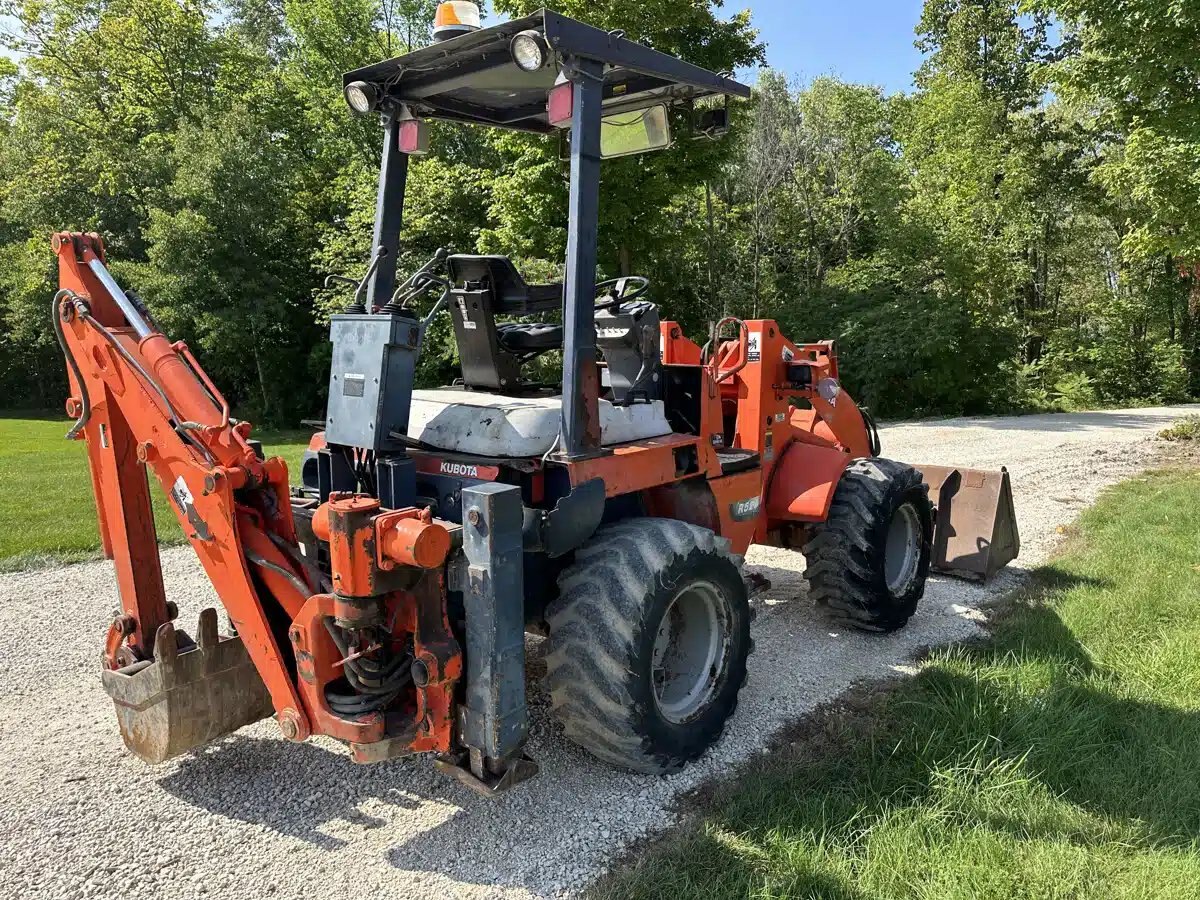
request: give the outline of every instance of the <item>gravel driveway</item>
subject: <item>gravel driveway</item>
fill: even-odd
[[[296,746],[281,740],[272,722],[259,723],[190,756],[151,768],[125,754],[97,674],[102,636],[117,600],[114,580],[107,562],[0,576],[0,654],[7,688],[0,700],[0,897],[268,897],[541,897],[581,888],[632,840],[672,822],[672,802],[680,793],[732,768],[764,746],[777,728],[862,680],[906,672],[914,654],[928,645],[969,637],[980,625],[988,599],[1018,582],[1023,567],[1041,561],[1055,542],[1055,527],[1071,520],[1104,486],[1147,466],[1158,450],[1151,436],[1189,408],[1175,407],[1082,414],[966,419],[884,427],[884,454],[907,461],[984,467],[1009,466],[1023,542],[1022,559],[986,589],[936,577],[910,627],[895,636],[871,637],[838,631],[822,619],[805,596],[802,555],[755,547],[748,559],[774,586],[760,599],[749,681],[725,738],[699,764],[664,779],[621,773],[594,761],[564,741],[546,715],[547,698],[533,687],[531,755],[541,764],[541,776],[494,801],[478,798],[419,758],[360,768],[349,762],[335,743],[320,739]],[[169,596],[178,601],[189,629],[199,606],[213,599],[188,548],[163,553]],[[536,674],[545,667],[532,643],[530,668]]]

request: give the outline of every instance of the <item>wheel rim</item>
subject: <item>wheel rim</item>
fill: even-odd
[[[677,593],[668,606],[660,622],[654,646],[651,671],[656,705],[664,719],[677,724],[693,719],[707,708],[723,683],[729,648],[729,612],[722,592],[710,582],[692,582]]]
[[[885,576],[889,591],[894,595],[904,594],[916,575],[920,559],[921,537],[921,523],[917,512],[911,503],[905,503],[896,510],[890,523],[886,541],[885,560]]]

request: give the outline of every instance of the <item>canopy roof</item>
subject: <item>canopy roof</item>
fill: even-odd
[[[403,102],[417,117],[446,119],[541,133],[552,132],[546,113],[547,94],[554,85],[560,68],[552,64],[534,72],[525,72],[513,62],[508,48],[512,36],[533,29],[543,34],[550,49],[561,58],[580,57],[605,63],[604,104],[606,110],[635,109],[666,101],[677,102],[719,95],[750,97],[750,87],[626,39],[619,31],[610,33],[544,9],[528,17],[503,23],[346,73],[343,84],[362,80],[375,86],[382,101]]]

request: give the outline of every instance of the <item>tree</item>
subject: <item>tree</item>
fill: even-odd
[[[917,29],[925,55],[913,94],[885,97],[879,89],[823,77],[799,86],[776,71],[760,71],[753,101],[732,104],[733,132],[724,141],[693,141],[681,112],[669,151],[604,162],[599,274],[643,272],[655,281],[654,298],[693,335],[724,314],[775,317],[796,339],[838,338],[848,387],[882,414],[965,412],[1174,397],[1200,386],[1200,199],[1200,115],[1194,47],[1200,15],[1191,4],[1109,0],[927,0]],[[291,423],[320,411],[327,374],[326,318],[348,301],[347,290],[322,286],[327,274],[362,275],[369,255],[381,134],[375,118],[350,116],[340,92],[342,72],[429,41],[432,0],[9,0],[0,0],[0,32],[12,58],[0,56],[0,385],[9,404],[57,406],[64,392],[63,368],[48,319],[55,272],[46,237],[61,227],[104,232],[117,278],[138,289],[174,336],[192,343],[240,413]],[[566,174],[557,140],[433,123],[432,154],[411,161],[399,266],[412,269],[438,249],[509,253],[532,281],[560,278],[566,238]],[[564,0],[564,12],[716,70],[732,71],[762,63],[764,50],[747,17],[705,0]],[[428,335],[418,376],[421,384],[443,383],[456,374],[455,345],[445,318]],[[498,13],[521,16],[541,6],[540,0],[497,0]]]
[[[1140,0],[1046,0],[1030,6],[1058,13],[1068,26],[1070,42],[1079,50],[1061,61],[1051,71],[1058,91],[1092,110],[1099,133],[1105,143],[1105,157],[1097,176],[1114,194],[1128,196],[1137,206],[1125,239],[1127,247],[1142,258],[1166,252],[1188,263],[1200,262],[1200,93],[1195,89],[1200,77],[1200,63],[1193,49],[1200,43],[1200,8],[1193,3]]]
[[[1083,111],[1096,143],[1095,182],[1107,192],[1127,265],[1122,265],[1123,282],[1129,282],[1133,271],[1153,273],[1168,311],[1170,335],[1186,343],[1193,390],[1200,387],[1200,351],[1195,320],[1200,304],[1200,97],[1194,86],[1200,78],[1200,67],[1193,50],[1200,38],[1200,9],[1193,3],[1146,0],[1027,0],[1026,8],[1057,14],[1065,23],[1067,52],[1046,71],[1057,93]],[[1193,289],[1190,303],[1175,303],[1182,283],[1171,272],[1184,272]]]

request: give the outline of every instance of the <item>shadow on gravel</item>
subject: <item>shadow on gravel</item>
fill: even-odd
[[[336,820],[371,829],[387,823],[383,820],[365,814],[357,808],[363,801],[377,797],[404,808],[416,809],[425,798],[411,792],[401,768],[409,761],[401,760],[370,768],[354,765],[346,755],[308,743],[298,744],[276,739],[235,735],[181,760],[176,771],[159,779],[159,785],[183,802],[219,815],[262,826],[332,851],[348,842],[318,829]]]

